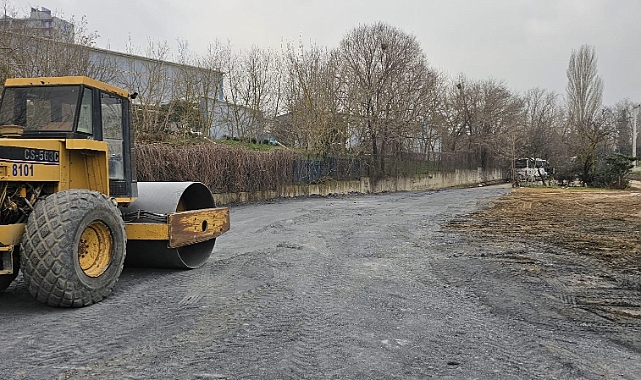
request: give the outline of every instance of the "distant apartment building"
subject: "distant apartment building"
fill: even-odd
[[[32,7],[28,18],[14,18],[4,14],[0,20],[0,29],[24,33],[44,37],[52,37],[56,35],[67,35],[73,37],[74,32],[74,28],[73,24],[63,19],[53,16],[51,10],[43,7],[39,9]]]

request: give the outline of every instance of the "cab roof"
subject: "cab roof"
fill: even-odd
[[[127,98],[131,97],[127,91],[100,81],[83,76],[65,76],[63,77],[49,77],[27,78],[10,78],[6,80],[5,87],[17,87],[40,86],[65,85],[84,85],[102,90],[106,92],[118,95]]]

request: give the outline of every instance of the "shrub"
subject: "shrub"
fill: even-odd
[[[596,162],[594,172],[593,181],[588,185],[595,187],[604,187],[616,189],[623,189],[629,187],[629,180],[625,177],[633,167],[634,157],[630,157],[622,154],[612,154]]]
[[[206,141],[192,145],[174,145],[159,143],[136,143],[134,150],[136,161],[137,176],[139,181],[196,181],[204,183],[215,193],[273,190],[283,185],[292,184],[294,153],[288,150],[276,148],[269,151],[254,151]]]

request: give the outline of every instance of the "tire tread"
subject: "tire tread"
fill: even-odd
[[[28,220],[22,242],[21,264],[29,292],[41,302],[57,307],[84,306],[101,301],[105,297],[110,294],[118,279],[124,263],[124,248],[126,241],[123,221],[117,228],[121,231],[112,231],[115,239],[122,236],[122,259],[120,263],[111,263],[119,266],[116,276],[112,276],[102,287],[94,288],[85,286],[74,278],[72,256],[66,247],[71,247],[76,225],[88,210],[100,207],[110,210],[120,218],[120,212],[103,193],[85,190],[69,190],[56,193],[38,202]],[[118,245],[114,240],[114,248]]]

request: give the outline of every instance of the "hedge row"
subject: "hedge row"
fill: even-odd
[[[273,149],[267,152],[255,151],[218,144],[211,142],[204,142],[193,145],[174,145],[158,143],[137,143],[134,149],[137,165],[137,176],[139,181],[198,181],[205,184],[215,193],[250,191],[275,190],[280,186],[293,183],[293,169],[295,154],[287,149]]]

